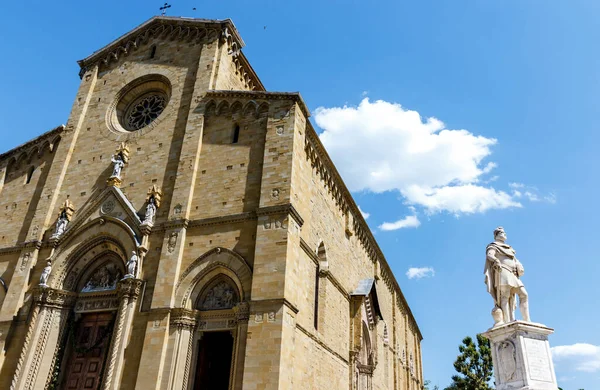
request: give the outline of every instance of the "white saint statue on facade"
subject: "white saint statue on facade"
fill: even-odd
[[[113,171],[111,177],[115,177],[119,179],[120,179],[122,169],[124,166],[124,162],[122,157],[120,153],[118,153],[110,159],[113,164]]]
[[[515,295],[519,295],[519,302],[520,310],[523,321],[530,322],[528,299],[528,295],[523,283],[520,278],[524,273],[524,269],[522,265],[516,257],[516,252],[511,246],[505,243],[507,236],[502,227],[499,227],[494,230],[494,237],[495,241],[488,245],[486,249],[486,261],[484,270],[486,287],[493,299],[495,304],[495,308],[492,312],[495,322],[495,326],[515,320],[516,299]]]
[[[62,210],[55,226],[55,231],[53,235],[53,236],[57,237],[61,236],[64,232],[67,226],[69,221],[68,220],[66,210]]]
[[[132,251],[132,255],[130,259],[126,262],[127,274],[123,277],[126,278],[134,278],[138,275],[136,275],[138,261],[138,257],[136,253],[136,251]]]
[[[52,269],[50,260],[49,262],[48,260],[47,265],[44,269],[40,277],[40,286],[47,287],[47,282]]]
[[[157,208],[154,196],[150,196],[146,209],[145,217],[144,222],[153,223]]]

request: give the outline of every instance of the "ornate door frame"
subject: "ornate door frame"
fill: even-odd
[[[79,293],[48,287],[36,287],[33,292],[33,302],[24,343],[11,386],[11,390],[31,390],[44,389],[51,383],[55,367],[62,351],[61,345],[67,325],[67,321],[72,312],[86,310],[86,306],[91,307],[96,306],[100,309],[111,310],[114,303],[118,303],[117,313],[103,377],[102,390],[118,389],[122,372],[123,354],[131,328],[134,310],[144,282],[139,279],[127,278],[118,282],[112,298],[100,295],[96,300],[82,296],[82,300],[78,301]],[[50,365],[42,364],[49,359],[52,361]]]
[[[209,311],[190,310],[183,308],[176,308],[171,311],[171,325],[175,330],[175,350],[169,385],[168,389],[187,390],[192,389],[198,357],[198,342],[206,332],[221,331],[230,331],[233,339],[233,346],[230,373],[229,389],[241,389],[245,352],[245,346],[249,316],[249,303],[240,301],[233,309]]]

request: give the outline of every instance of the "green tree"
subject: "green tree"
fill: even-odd
[[[459,354],[454,364],[455,369],[459,375],[452,376],[452,384],[444,390],[494,390],[488,384],[492,377],[493,372],[493,368],[491,352],[489,340],[480,335],[477,335],[477,346],[471,337],[465,337],[459,347]]]
[[[437,385],[433,386],[433,388],[429,387],[431,386],[431,381],[429,380],[425,380],[423,386],[422,385],[422,390],[439,390],[439,386]]]

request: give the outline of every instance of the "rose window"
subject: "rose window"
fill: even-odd
[[[125,118],[125,124],[128,130],[135,131],[147,126],[159,117],[159,116],[164,110],[167,103],[167,99],[163,94],[152,93],[141,97],[133,102],[126,111]]]

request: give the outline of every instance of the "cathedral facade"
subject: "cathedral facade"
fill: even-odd
[[[156,16],[79,62],[81,82],[67,123],[0,155],[0,389],[47,389],[212,389],[389,389],[418,390],[423,386],[420,330],[390,268],[358,208],[308,120],[310,114],[299,93],[267,92],[241,50],[244,44],[232,21]]]

